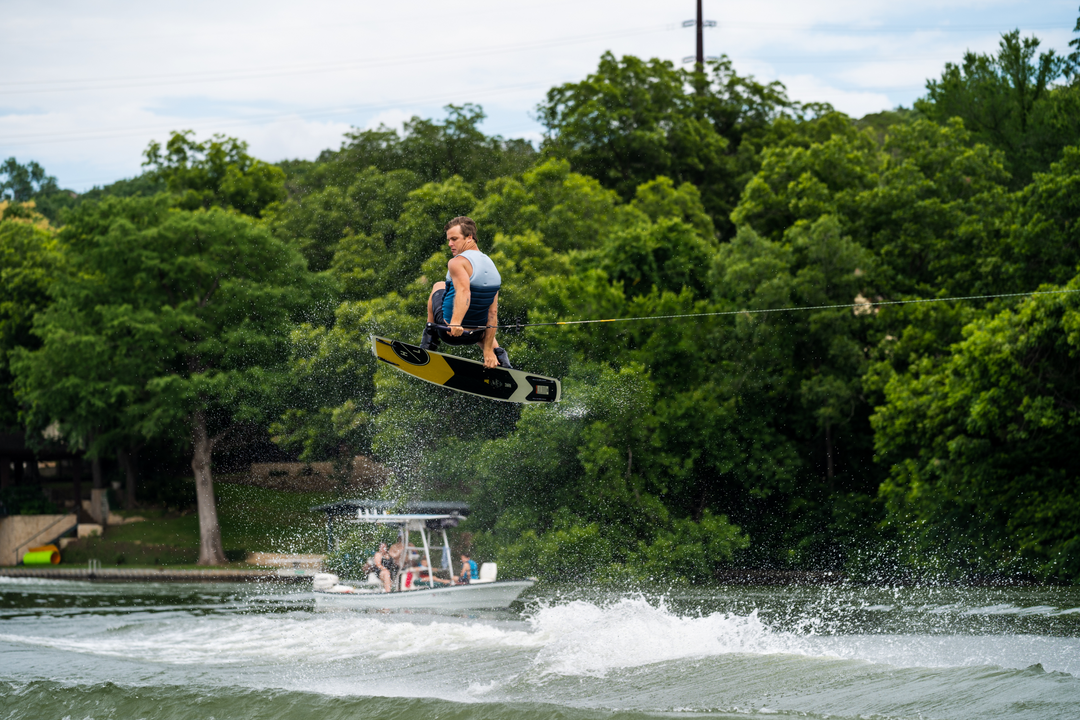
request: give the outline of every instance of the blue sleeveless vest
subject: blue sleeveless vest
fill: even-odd
[[[462,322],[464,327],[475,327],[486,325],[488,321],[488,310],[501,286],[501,277],[496,267],[489,257],[478,250],[467,250],[458,255],[465,258],[473,265],[469,283],[471,296],[470,305]],[[448,271],[446,278],[446,291],[443,301],[443,314],[446,323],[452,322],[455,292],[454,284]]]

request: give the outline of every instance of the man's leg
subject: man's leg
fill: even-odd
[[[440,290],[445,290],[446,283],[442,281],[434,283],[434,284],[427,303],[427,322],[431,323],[435,322],[435,313],[433,309],[432,300],[436,292]]]
[[[435,283],[429,296],[427,304],[427,326],[423,333],[420,345],[421,349],[432,350],[436,350],[439,345],[439,337],[436,329],[431,326],[436,322],[437,316],[441,321],[442,311],[441,302],[445,291],[446,283],[441,281]],[[437,307],[434,305],[438,303]]]

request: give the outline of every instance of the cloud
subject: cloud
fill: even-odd
[[[840,111],[854,118],[858,118],[868,114],[894,108],[894,106],[888,95],[883,93],[840,89],[823,82],[820,78],[810,75],[793,75],[791,76],[781,76],[780,80],[787,86],[790,96],[804,102],[827,102]]]
[[[337,149],[352,126],[343,122],[324,122],[305,120],[301,118],[286,118],[269,123],[247,127],[241,135],[249,144],[250,152],[257,157],[264,158],[270,161],[299,158],[308,159],[315,158],[323,149]]]
[[[247,140],[254,153],[269,160],[316,156],[321,149],[338,147],[349,126],[398,125],[410,116],[441,117],[444,104],[476,102],[487,110],[486,132],[535,138],[541,130],[531,115],[549,87],[586,77],[604,51],[679,61],[693,52],[694,33],[680,22],[693,16],[693,3],[677,6],[648,0],[471,0],[451,6],[431,0],[403,5],[314,0],[302,6],[280,0],[190,1],[181,12],[168,5],[101,0],[92,4],[57,1],[47,7],[28,2],[5,7],[5,36],[0,48],[0,157],[36,158],[66,186],[81,189],[80,181],[104,182],[138,172],[141,152],[151,138],[163,139],[171,129],[191,128],[202,138],[218,131]],[[1075,6],[1058,3],[1033,4],[1016,0],[912,0],[901,5],[883,0],[836,0],[826,4],[779,0],[734,5],[705,0],[706,16],[720,23],[705,34],[707,55],[727,53],[741,71],[787,82],[793,100],[828,100],[851,114],[910,102],[948,60],[959,60],[965,47],[993,51],[999,28],[1059,26],[1062,48],[1075,19]],[[983,28],[969,32],[948,29],[963,25]]]
[[[379,112],[370,118],[365,125],[365,129],[372,130],[384,125],[389,128],[401,132],[405,122],[409,121],[417,113],[395,108]]]

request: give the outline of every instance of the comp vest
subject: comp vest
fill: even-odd
[[[488,310],[501,287],[501,276],[490,258],[478,250],[467,250],[458,255],[467,259],[473,267],[469,283],[471,296],[470,305],[462,322],[464,327],[475,327],[486,325],[488,320]],[[446,291],[443,301],[443,316],[447,323],[452,322],[454,301],[456,293],[449,271],[446,277]]]

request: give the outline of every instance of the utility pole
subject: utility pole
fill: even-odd
[[[683,57],[683,63],[695,62],[695,68],[696,72],[704,72],[704,64],[706,59],[712,60],[717,58],[706,58],[704,54],[703,31],[704,27],[714,27],[717,25],[716,21],[703,19],[703,13],[702,0],[697,0],[696,5],[697,12],[696,16],[696,20],[687,20],[682,23],[683,27],[689,27],[694,26],[696,31],[696,56]]]
[[[703,72],[704,68],[703,28],[703,0],[697,0],[696,29],[696,72]]]

